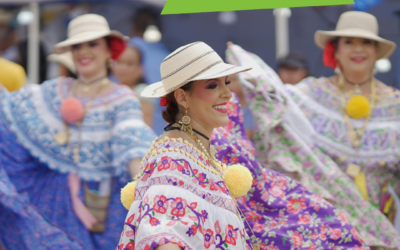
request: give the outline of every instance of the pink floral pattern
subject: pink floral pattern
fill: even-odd
[[[205,249],[238,249],[252,249],[250,239],[245,231],[243,221],[236,217],[236,207],[232,207],[233,201],[225,184],[219,175],[210,172],[199,165],[197,161],[202,161],[206,165],[205,159],[185,143],[174,140],[169,140],[161,143],[153,150],[146,157],[142,164],[140,177],[136,184],[135,199],[128,214],[119,244],[117,248],[125,250],[127,246],[142,250],[150,249],[169,242],[173,242],[186,249],[199,249],[199,243]],[[168,148],[181,149],[172,151]],[[155,189],[160,190],[155,193]],[[215,206],[210,211],[210,207]],[[239,232],[242,232],[239,238]],[[189,158],[186,153],[190,154]]]

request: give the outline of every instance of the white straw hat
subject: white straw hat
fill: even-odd
[[[378,23],[376,18],[372,15],[364,12],[356,11],[349,11],[342,14],[339,19],[335,31],[324,31],[318,30],[315,34],[314,38],[316,43],[320,48],[324,49],[328,41],[332,40],[336,37],[357,37],[361,38],[370,39],[378,42],[378,59],[380,59],[388,57],[392,54],[396,47],[396,44],[393,42],[382,38],[378,36]]]
[[[109,25],[106,19],[100,15],[94,14],[85,14],[75,18],[69,23],[68,28],[68,39],[55,45],[54,48],[55,53],[60,54],[68,51],[70,46],[73,45],[85,42],[87,42],[104,37],[111,36],[119,38],[126,41],[130,38],[125,36],[118,31],[110,30]]]
[[[224,63],[220,56],[209,46],[203,42],[196,42],[181,47],[176,50],[166,57],[161,64],[160,68],[162,81],[149,85],[142,91],[141,96],[148,98],[159,98],[164,96],[192,81],[212,79],[230,75],[249,70],[252,68],[247,68]]]
[[[73,61],[72,56],[70,51],[68,51],[62,54],[52,54],[47,57],[48,62],[49,61],[53,61],[59,63],[63,65],[70,71],[75,74],[76,73],[76,69],[74,64]]]

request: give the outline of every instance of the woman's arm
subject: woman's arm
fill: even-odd
[[[141,160],[140,158],[135,158],[131,160],[128,164],[130,174],[132,178],[136,176],[139,173]]]
[[[154,126],[153,125],[153,120],[154,106],[152,102],[148,101],[141,101],[141,105],[142,109],[144,122],[150,127]]]

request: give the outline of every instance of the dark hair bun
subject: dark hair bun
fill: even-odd
[[[165,121],[169,124],[172,124],[176,122],[176,116],[178,115],[179,111],[179,107],[174,95],[174,92],[170,92],[166,97],[169,101],[169,102],[165,110],[163,111],[162,112],[162,116]],[[191,91],[194,81],[190,82],[181,87],[184,91]]]

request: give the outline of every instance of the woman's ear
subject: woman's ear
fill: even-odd
[[[189,104],[188,103],[188,94],[182,89],[180,88],[174,91],[174,96],[178,104],[179,105],[185,108],[188,108]]]

